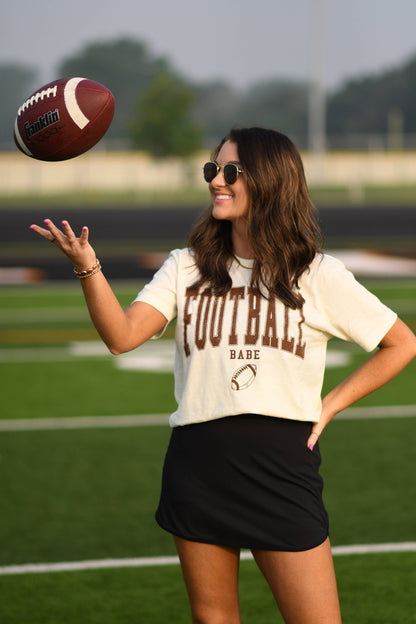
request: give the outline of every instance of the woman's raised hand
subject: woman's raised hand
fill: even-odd
[[[77,238],[68,221],[62,221],[62,229],[58,228],[50,219],[44,219],[44,228],[34,224],[29,227],[46,240],[52,243],[62,251],[71,261],[76,269],[75,274],[80,278],[83,291],[91,319],[104,342],[113,354],[119,354],[132,350],[161,331],[167,324],[167,318],[155,308],[143,302],[135,302],[125,312],[123,309],[102,272],[94,250],[88,240],[88,227],[82,227],[81,235]]]
[[[94,265],[96,261],[96,255],[94,250],[88,241],[89,231],[87,226],[83,227],[80,237],[77,238],[68,221],[62,221],[62,231],[49,219],[44,220],[45,227],[41,227],[35,224],[31,224],[30,228],[44,238],[58,247],[71,261],[77,270],[84,270]]]

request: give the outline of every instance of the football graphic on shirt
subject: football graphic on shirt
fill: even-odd
[[[233,391],[242,390],[248,387],[252,384],[255,379],[257,372],[257,365],[249,363],[251,364],[246,364],[237,369],[234,373],[231,380],[231,387]]]

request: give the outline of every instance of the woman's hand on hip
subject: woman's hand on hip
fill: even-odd
[[[309,436],[307,443],[309,450],[313,451],[313,449],[315,445],[319,438],[321,431],[318,424],[314,424],[316,425],[313,425],[312,430]]]

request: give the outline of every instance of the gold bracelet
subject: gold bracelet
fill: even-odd
[[[80,279],[85,279],[99,272],[102,268],[99,260],[97,259],[95,264],[90,268],[82,271],[78,271],[74,266],[74,274]]]

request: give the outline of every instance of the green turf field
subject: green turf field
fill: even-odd
[[[108,191],[75,189],[71,192],[37,192],[32,189],[30,193],[24,192],[18,192],[0,194],[0,212],[3,206],[12,206],[16,209],[39,205],[44,206],[49,204],[66,206],[70,205],[72,209],[83,208],[87,205],[101,210],[116,205],[137,209],[141,206],[157,205],[190,206],[197,204],[204,206],[207,200],[207,194],[205,186],[197,185],[179,189],[159,188],[122,191]],[[313,200],[319,206],[330,205],[331,207],[348,204],[352,206],[367,204],[375,206],[394,205],[414,206],[416,197],[416,186],[412,184],[383,184],[377,185],[351,185],[347,186],[337,185],[315,186],[311,184],[309,189]]]
[[[41,430],[0,431],[1,552],[0,566],[38,563],[170,556],[175,554],[171,538],[157,527],[153,517],[157,500],[163,458],[170,432],[166,425],[155,426]],[[87,316],[78,283],[61,286],[2,287],[0,291],[0,416],[8,420],[169,413],[174,407],[172,373],[119,368],[115,357],[99,352],[83,355],[72,346],[98,340]],[[360,407],[399,406],[396,417],[339,419],[326,430],[321,443],[326,504],[331,518],[331,538],[334,546],[416,542],[415,417],[405,417],[407,406],[416,406],[415,382],[416,364],[412,363],[392,384],[360,402]],[[75,624],[186,623],[190,621],[187,599],[178,565],[17,574],[0,574],[0,622],[6,624]],[[385,553],[335,556],[344,624],[416,623],[416,552],[391,552]],[[282,622],[265,583],[252,561],[242,561],[240,586],[243,624]],[[416,280],[369,282],[367,285],[416,330]],[[366,357],[357,347],[333,341],[331,349],[348,357],[344,365],[328,369],[324,387],[332,387]],[[133,299],[140,285],[114,284],[118,295],[125,306]]]

